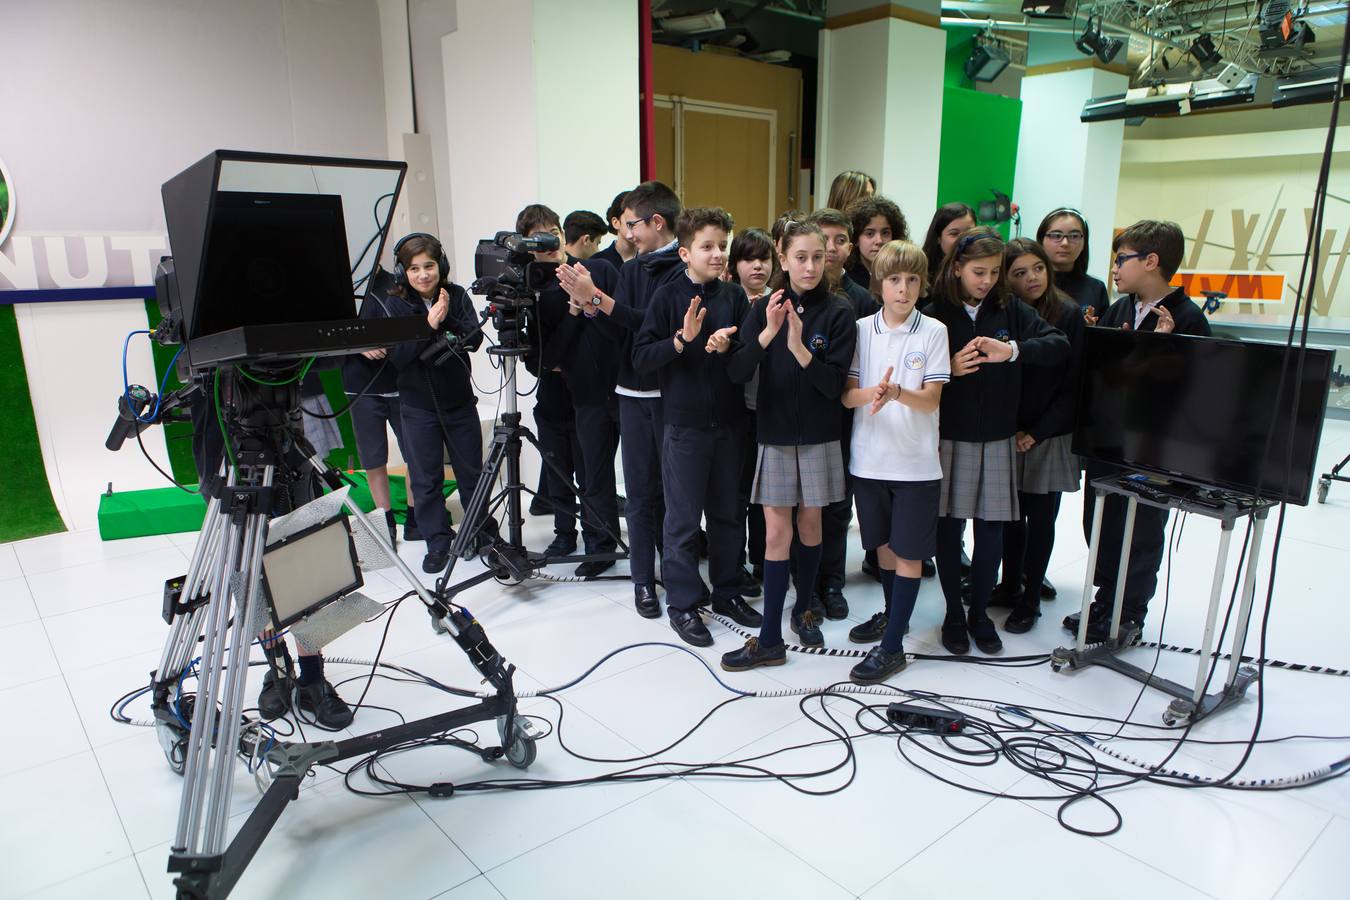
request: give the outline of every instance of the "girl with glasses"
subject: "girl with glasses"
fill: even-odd
[[[1088,252],[1089,232],[1086,222],[1081,213],[1071,208],[1061,207],[1050,212],[1042,221],[1037,231],[1036,240],[1044,249],[1054,269],[1056,286],[1075,301],[1085,315],[1091,314],[1087,324],[1094,324],[1111,304],[1106,287],[1101,280],[1087,274],[1089,256]]]

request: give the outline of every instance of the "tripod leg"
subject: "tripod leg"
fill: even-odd
[[[539,454],[543,464],[549,468],[575,496],[579,502],[578,525],[589,516],[590,520],[598,523],[605,536],[615,541],[617,547],[622,548],[623,558],[627,556],[628,548],[619,534],[612,532],[608,523],[603,521],[597,512],[577,489],[570,474],[566,473],[557,462],[543,451],[536,436],[528,428],[522,427],[519,430],[521,436],[531,444]]]
[[[449,563],[441,580],[446,582],[455,565],[456,558],[466,558],[476,546],[478,535],[486,519],[490,497],[507,453],[506,440],[494,435],[494,442],[469,503],[465,507],[461,529],[452,544]]]

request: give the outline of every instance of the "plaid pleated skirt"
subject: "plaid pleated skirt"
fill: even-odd
[[[940,440],[939,453],[943,474],[939,506],[939,516],[965,519],[979,519],[987,521],[1016,521],[1020,516],[1015,475],[1017,461],[1014,437],[987,443]]]
[[[1044,494],[1058,492],[1073,492],[1078,491],[1081,483],[1081,466],[1079,460],[1071,451],[1072,435],[1066,434],[1053,437],[1035,444],[1028,452],[1017,452],[1017,481],[1020,491],[1032,494]]]
[[[845,496],[845,477],[840,441],[798,446],[760,445],[750,502],[765,506],[782,507],[821,507],[843,500]]]

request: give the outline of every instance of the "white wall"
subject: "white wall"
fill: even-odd
[[[879,190],[897,203],[911,222],[927,222],[936,204],[939,150],[941,141],[942,85],[945,38],[943,31],[890,17],[843,28],[821,30],[820,37],[816,178],[818,207],[827,202],[830,183],[841,170],[862,170],[878,178]]]
[[[1015,176],[1014,198],[1022,210],[1025,231],[1033,236],[1044,214],[1060,206],[1074,207],[1083,212],[1091,228],[1091,242],[1088,248],[1090,274],[1109,282],[1109,258],[1117,201],[1117,187],[1125,125],[1120,121],[1085,124],[1079,120],[1083,104],[1089,98],[1123,92],[1127,86],[1127,77],[1092,67],[1056,73],[1036,75],[1022,79],[1022,109]]]
[[[42,253],[45,235],[164,235],[159,185],[217,147],[384,158],[387,147],[377,8],[368,0],[239,0],[226,4],[131,0],[114,4],[51,0],[5,5],[5,66],[11,77],[0,79],[0,107],[9,125],[0,146],[22,204],[12,237],[32,237]],[[120,388],[122,336],[147,324],[142,301],[28,304],[18,308],[18,319],[43,455],[59,511],[73,529],[95,526],[98,497],[110,480],[119,491],[164,485],[132,446],[114,455],[103,448]],[[133,340],[130,379],[149,385],[154,376],[144,337]],[[110,255],[111,283],[130,283],[130,256]],[[163,437],[148,432],[146,446],[165,463]],[[74,255],[74,273],[84,273],[83,255]]]

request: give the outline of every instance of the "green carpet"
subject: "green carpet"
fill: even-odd
[[[0,470],[6,473],[0,484],[0,543],[66,530],[53,501],[42,457],[18,332],[14,305],[0,305]]]

